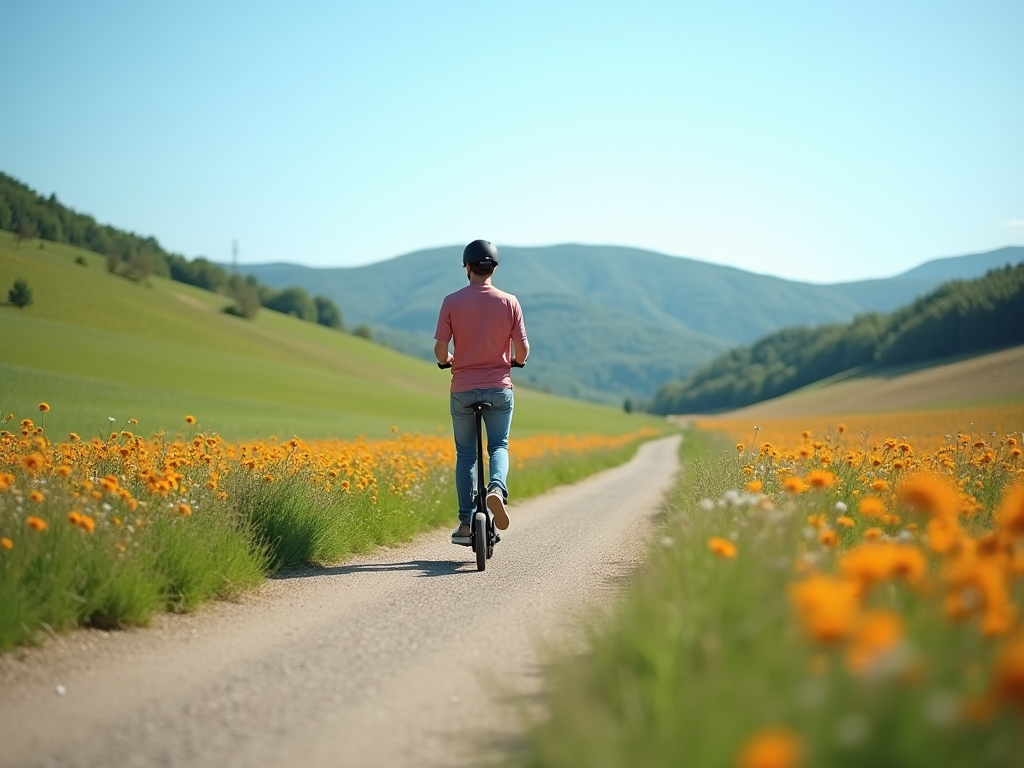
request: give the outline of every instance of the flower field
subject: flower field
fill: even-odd
[[[337,561],[351,553],[410,538],[415,532],[454,521],[454,448],[450,437],[395,434],[392,439],[304,442],[298,438],[234,443],[197,430],[195,417],[185,417],[182,434],[141,436],[135,419],[111,425],[109,433],[85,439],[75,434],[52,443],[44,428],[49,405],[43,402],[32,419],[7,415],[0,438],[0,649],[34,640],[40,630],[53,632],[83,624],[105,627],[144,624],[159,610],[188,610],[208,599],[228,596],[260,583],[267,573],[282,567]],[[624,460],[649,430],[616,437],[535,436],[512,441],[510,484],[518,498]]]
[[[558,664],[551,680],[552,718],[532,728],[529,765],[734,766],[744,768],[887,765],[968,766],[1024,766],[1024,461],[1021,456],[1024,408],[1012,405],[961,412],[942,411],[753,425],[709,419],[687,435],[684,477],[672,502],[671,515],[651,563],[612,624],[591,630],[592,657]]]

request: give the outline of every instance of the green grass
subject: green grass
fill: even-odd
[[[836,498],[834,491],[809,493],[798,502],[768,511],[727,501],[729,490],[745,483],[732,448],[712,445],[704,436],[688,431],[683,447],[684,471],[669,503],[661,539],[611,620],[596,619],[588,629],[588,653],[555,659],[546,673],[547,703],[544,719],[528,720],[526,741],[514,765],[537,768],[586,766],[656,768],[685,765],[695,768],[739,765],[739,751],[752,734],[764,728],[787,728],[800,736],[807,768],[853,768],[857,766],[1019,766],[1024,744],[1018,713],[1005,706],[986,722],[974,723],[961,717],[963,702],[987,691],[990,671],[1002,641],[982,638],[974,626],[947,622],[940,607],[941,593],[918,592],[903,583],[891,582],[872,594],[871,606],[899,612],[906,624],[906,642],[869,673],[849,673],[844,649],[812,643],[797,621],[789,597],[796,561],[815,552],[824,573],[835,571],[834,555],[806,534],[808,513],[828,512]],[[717,557],[707,547],[711,536],[732,537],[739,551],[734,560]],[[702,509],[701,499],[720,500],[712,509]],[[1014,603],[1024,601],[1019,578]],[[988,516],[982,514],[974,528],[983,529]]]
[[[17,277],[26,279],[34,291],[35,303],[24,310],[0,305],[0,409],[21,418],[34,416],[37,403],[49,402],[48,432],[56,437],[73,431],[88,436],[107,429],[107,418],[140,420],[139,432],[180,432],[185,414],[195,414],[203,428],[231,439],[298,435],[306,439],[325,437],[384,436],[396,425],[401,431],[428,434],[451,431],[447,397],[449,375],[429,364],[359,338],[263,309],[252,322],[222,313],[229,300],[201,289],[160,278],[151,278],[148,285],[138,285],[107,273],[102,257],[71,246],[33,241],[15,247],[13,235],[0,231],[0,288],[5,292]],[[660,421],[642,415],[518,388],[514,432],[521,435],[540,433],[623,434]],[[74,263],[82,255],[88,266]]]

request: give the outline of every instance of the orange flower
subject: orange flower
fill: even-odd
[[[855,527],[855,521],[851,518],[847,516],[840,516],[835,520],[836,524],[842,527],[847,528],[851,528]]]
[[[807,481],[810,486],[817,489],[822,489],[830,487],[837,482],[837,477],[831,472],[824,470],[813,470],[807,474]]]
[[[995,513],[995,519],[1001,528],[1009,537],[1014,538],[1024,534],[1024,484],[1018,484],[1005,491],[1000,504]]]
[[[0,491],[5,491],[9,489],[14,483],[15,479],[13,475],[9,473],[0,473]]]
[[[731,558],[735,557],[737,550],[736,546],[729,540],[721,537],[711,537],[708,541],[708,548],[715,554],[724,558]]]
[[[845,638],[852,631],[859,612],[858,585],[854,582],[822,575],[816,575],[790,586],[790,597],[795,606],[804,629],[813,639],[823,643],[831,643]]]
[[[878,497],[870,496],[866,496],[859,501],[858,509],[861,515],[871,518],[880,517],[884,514],[885,510],[884,504]]]
[[[880,538],[884,533],[883,529],[876,527],[870,527],[872,528],[865,529],[863,533],[863,538],[867,540],[874,540]]]
[[[37,490],[32,490],[29,494],[28,499],[34,503],[42,503],[45,499],[45,495],[41,492]]]
[[[118,488],[119,482],[116,476],[112,475],[107,475],[99,480],[99,484],[106,492],[115,492]]]
[[[25,521],[27,526],[32,530],[41,532],[48,530],[48,523],[44,520],[36,516],[28,516]]]
[[[39,411],[44,413],[49,411],[50,407],[47,403],[43,402],[38,405],[38,409]]]
[[[956,516],[961,506],[960,493],[949,478],[932,472],[920,472],[908,478],[899,491],[899,498],[907,505],[934,517],[951,518]]]
[[[887,490],[889,486],[888,482],[880,478],[878,478],[872,481],[871,486],[872,490],[879,492]]]
[[[184,517],[192,516],[192,510],[189,504],[182,502],[177,506],[176,513]]]
[[[826,528],[820,532],[818,538],[820,543],[828,547],[834,547],[837,542],[837,535],[834,529]]]
[[[807,487],[802,478],[793,476],[786,479],[783,483],[783,489],[787,492],[793,494],[799,494],[805,491]]]
[[[60,477],[68,477],[71,473],[72,470],[70,466],[66,465],[62,465],[55,470]]]
[[[950,552],[963,537],[963,533],[955,519],[944,517],[937,517],[928,521],[926,528],[928,545],[932,551],[942,554]]]
[[[93,533],[95,526],[95,519],[89,516],[82,514],[77,511],[73,511],[68,514],[68,522],[73,525],[81,528],[88,533]]]
[[[852,672],[861,673],[868,671],[886,653],[896,646],[904,634],[904,626],[902,618],[894,612],[877,610],[863,614],[853,634],[851,645],[847,653],[847,663]]]
[[[763,487],[762,481],[758,480],[753,480],[755,481],[750,481],[747,485],[748,492],[753,493],[758,493],[762,491]]]
[[[1018,634],[1003,647],[996,660],[993,676],[993,686],[995,697],[1000,701],[1014,705],[1024,710],[1024,634]]]
[[[196,422],[196,418],[192,415],[187,415],[185,418],[185,422],[190,425],[194,425]]]
[[[797,768],[803,764],[803,746],[800,737],[792,730],[781,728],[767,728],[754,733],[741,748],[736,761],[737,768]]]
[[[2,537],[0,540],[0,548],[5,550],[9,550],[14,547],[14,543],[10,538],[6,537]]]

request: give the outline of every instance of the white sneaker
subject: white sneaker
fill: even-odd
[[[486,499],[486,506],[493,516],[496,528],[500,530],[506,530],[509,526],[510,522],[507,514],[504,496],[500,488],[495,487],[488,491]]]

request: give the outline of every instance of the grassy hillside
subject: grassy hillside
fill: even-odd
[[[968,355],[1024,343],[1024,264],[994,269],[979,279],[950,281],[887,316],[877,313],[859,315],[852,323],[783,329],[768,335],[751,346],[733,348],[702,367],[683,380],[665,383],[659,390],[647,409],[660,414],[703,412],[731,409],[770,399],[852,369],[870,366],[891,367],[963,354]]]
[[[305,438],[386,435],[394,425],[403,431],[426,433],[450,429],[447,401],[448,374],[431,365],[361,339],[264,309],[252,322],[222,313],[227,298],[155,276],[144,286],[107,273],[102,257],[74,247],[33,240],[17,246],[12,235],[0,231],[0,288],[4,295],[17,277],[29,281],[35,302],[24,310],[0,305],[0,411],[38,418],[37,403],[46,401],[53,409],[46,416],[47,431],[56,436],[73,430],[85,436],[109,431],[109,416],[119,425],[129,418],[138,418],[140,431],[183,431],[185,414],[195,414],[201,426],[231,438],[298,434]],[[519,389],[514,433],[563,432],[622,434],[650,421],[613,409]],[[86,266],[74,263],[80,255]]]
[[[503,247],[495,284],[516,294],[523,304],[530,334],[544,343],[535,345],[531,375],[535,384],[572,395],[618,399],[627,394],[648,396],[668,378],[679,378],[731,346],[750,342],[782,327],[845,321],[868,310],[890,311],[933,288],[943,280],[925,271],[888,279],[841,285],[809,285],[746,272],[732,268],[630,248],[568,244],[543,248]],[[340,306],[349,324],[368,323],[389,343],[410,351],[428,350],[440,296],[464,285],[458,246],[411,253],[388,261],[357,268],[314,269],[288,264],[246,266],[244,270],[272,286],[297,285],[327,295]],[[1024,259],[1024,247],[953,260],[962,277],[972,277],[986,265]]]
[[[1024,345],[1013,348],[975,356],[942,360],[930,365],[919,364],[866,371],[853,371],[813,384],[778,398],[731,411],[720,416],[728,419],[745,418],[756,424],[758,419],[772,419],[971,407],[996,403],[1024,403]]]

